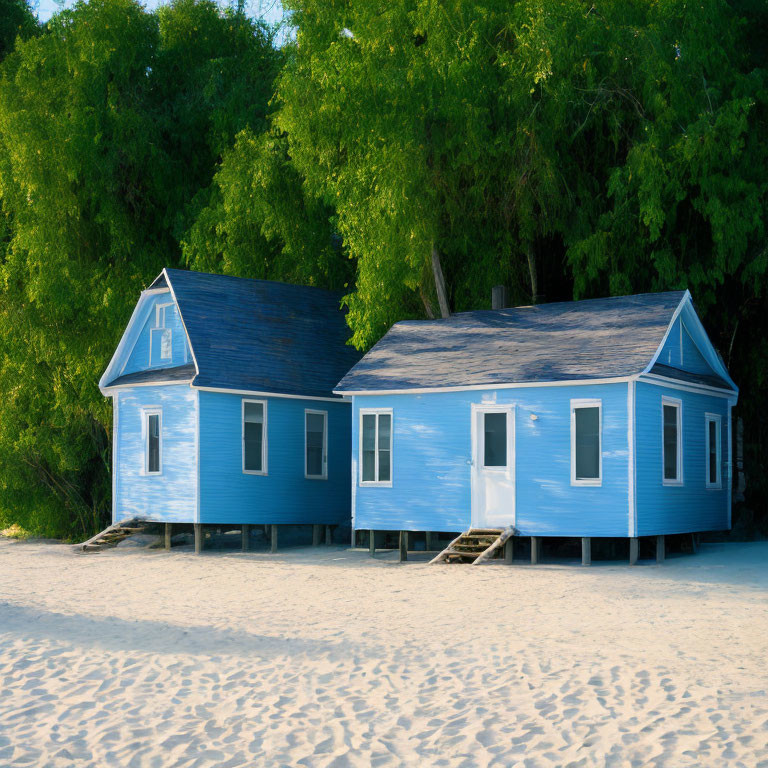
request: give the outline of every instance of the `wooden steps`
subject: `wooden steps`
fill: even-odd
[[[510,526],[503,529],[470,529],[452,541],[447,547],[429,563],[434,564],[442,562],[451,563],[466,563],[477,565],[488,560],[499,557],[503,552],[503,545],[510,536],[514,535],[515,531],[514,527]]]
[[[111,525],[95,536],[85,542],[75,545],[75,550],[83,553],[99,552],[114,547],[123,540],[137,533],[143,533],[146,529],[146,524],[138,518],[133,518]]]

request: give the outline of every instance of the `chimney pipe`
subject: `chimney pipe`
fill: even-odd
[[[498,310],[506,308],[508,303],[506,286],[502,285],[492,286],[492,310]]]

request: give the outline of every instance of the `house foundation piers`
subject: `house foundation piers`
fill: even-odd
[[[669,550],[674,554],[695,554],[697,550],[698,534],[653,535],[638,537],[559,537],[515,535],[508,538],[492,560],[509,565],[521,565],[564,564],[575,560],[585,567],[593,566],[595,562],[608,563],[627,563],[631,566],[665,563]],[[354,549],[367,551],[371,559],[378,554],[395,553],[399,562],[407,562],[417,556],[437,555],[460,533],[406,530],[353,529],[352,544]]]
[[[286,532],[289,545],[306,545],[301,528],[311,530],[311,542],[313,547],[333,545],[334,530],[338,527],[333,524],[236,524],[232,525],[222,524],[208,524],[192,523],[195,555],[212,548],[211,540],[214,534],[240,531],[240,551],[247,552],[254,550],[253,533],[258,528],[266,538],[268,551],[273,554],[278,551],[282,528],[291,530]],[[164,523],[164,541],[166,550],[171,548],[172,523]],[[177,527],[184,527],[188,529],[188,525],[177,524]]]

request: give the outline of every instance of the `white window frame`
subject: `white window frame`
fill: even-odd
[[[155,327],[150,329],[149,360],[149,367],[153,367],[162,363],[172,361],[173,357],[173,336],[171,328],[166,328],[166,308],[170,306],[174,306],[174,302],[167,302],[161,303],[159,302],[155,304]],[[160,357],[160,362],[153,362],[152,356],[153,344],[153,338],[156,331],[166,331],[171,334],[171,356],[167,358]],[[162,341],[159,348],[162,349]]]
[[[162,409],[158,407],[142,408],[142,427],[144,447],[144,474],[148,476],[153,476],[162,475],[163,471],[163,431],[162,426],[163,422],[162,413]],[[158,416],[158,463],[159,469],[156,471],[149,471],[149,417],[154,415]]]
[[[359,412],[359,439],[358,462],[359,466],[358,471],[360,487],[393,487],[394,467],[393,442],[394,434],[394,417],[392,408],[361,408]],[[379,478],[379,447],[378,443],[379,421],[378,417],[383,414],[389,414],[391,420],[389,453],[390,451],[390,477],[389,481],[363,481],[363,416],[368,415],[375,415],[376,419],[375,423],[376,427],[374,439],[375,451],[375,477]]]
[[[168,302],[163,303],[157,302],[156,307],[155,328],[166,328],[166,315],[165,311],[168,306],[173,306],[173,302]],[[162,316],[162,322],[160,321]]]
[[[241,466],[243,474],[251,475],[268,476],[268,467],[267,463],[268,453],[268,432],[267,428],[268,418],[268,401],[260,399],[242,398],[241,403]],[[249,470],[245,468],[245,403],[261,404],[263,409],[262,458],[261,462],[262,466],[262,470]]]
[[[304,473],[305,479],[320,480],[327,480],[328,476],[328,411],[324,410],[305,409],[304,414]],[[316,475],[309,474],[307,463],[307,453],[308,415],[312,414],[323,416],[323,428],[322,465],[322,474]]]
[[[709,413],[705,413],[705,484],[707,489],[714,490],[722,490],[722,418],[720,414]],[[714,422],[716,426],[716,482],[710,482],[709,471],[710,439],[709,424]]]
[[[571,446],[571,486],[583,486],[598,487],[602,486],[603,470],[602,439],[603,424],[602,417],[602,399],[571,399],[570,404]],[[576,423],[575,410],[583,408],[594,408],[598,408],[598,431],[599,455],[598,478],[576,478]]]
[[[684,486],[683,469],[683,404],[681,399],[666,396],[662,396],[661,401],[661,470],[662,484],[665,486]],[[664,406],[676,407],[677,411],[677,452],[676,461],[677,477],[674,479],[667,479],[664,474],[665,460],[664,433]]]

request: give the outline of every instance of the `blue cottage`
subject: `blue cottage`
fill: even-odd
[[[456,314],[444,320],[399,322],[337,385],[336,392],[352,399],[353,527],[358,530],[440,532],[514,528],[538,547],[544,537],[626,537],[636,558],[638,537],[726,529],[731,525],[731,411],[739,392],[707,335],[687,291],[619,297]]]
[[[332,393],[332,387],[360,356],[346,344],[348,333],[338,294],[315,288],[170,269],[165,269],[140,297],[123,337],[99,384],[102,392],[113,399],[113,523],[136,517],[166,523],[194,523],[199,547],[202,524],[269,525],[292,524],[347,525],[350,517],[350,404]]]

